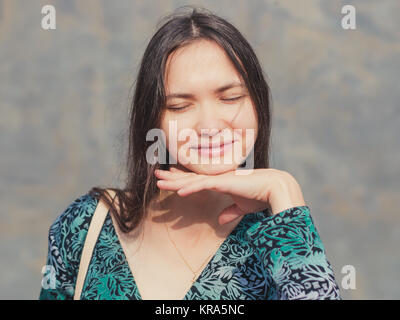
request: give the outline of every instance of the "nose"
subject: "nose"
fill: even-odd
[[[212,103],[208,103],[202,105],[198,114],[196,126],[196,130],[201,137],[207,138],[211,138],[216,135],[222,130],[226,127],[226,124],[217,111],[217,108]]]
[[[216,128],[202,128],[200,132],[200,135],[205,138],[211,138],[216,135],[217,135],[220,130]]]

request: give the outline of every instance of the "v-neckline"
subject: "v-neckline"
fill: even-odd
[[[250,214],[246,214],[240,221],[232,230],[222,243],[220,245],[212,257],[192,284],[182,299],[185,300],[202,277],[205,272],[210,268],[217,256],[220,252],[222,247],[228,242],[229,242],[234,235],[238,230],[244,222],[245,218]],[[138,287],[130,265],[129,264],[125,250],[122,246],[112,218],[109,211],[108,211],[107,215],[107,219],[111,220],[112,231],[114,240],[119,248],[121,249],[124,262],[129,272],[129,274],[132,279],[132,283],[135,289],[136,295],[136,300],[143,300]]]

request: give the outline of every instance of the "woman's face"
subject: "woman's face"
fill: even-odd
[[[187,46],[178,49],[168,57],[166,68],[165,82],[166,90],[166,104],[162,114],[161,126],[166,138],[166,146],[170,154],[170,163],[172,158],[177,159],[177,166],[183,169],[201,174],[217,174],[236,169],[250,152],[257,137],[257,117],[254,105],[244,83],[223,49],[213,41],[199,40]]]

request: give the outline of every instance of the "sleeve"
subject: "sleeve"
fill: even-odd
[[[80,258],[90,221],[98,201],[87,194],[78,198],[63,211],[49,228],[48,239],[48,250],[46,264],[42,269],[42,279],[39,300],[72,300],[74,295],[75,285],[80,262]]]
[[[257,247],[258,253],[269,278],[270,288],[267,299],[291,300],[341,300],[339,288],[335,280],[334,273],[330,264],[326,257],[325,249],[312,219],[308,206],[296,206],[266,218],[251,227],[250,234]]]

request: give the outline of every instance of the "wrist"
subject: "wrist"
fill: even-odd
[[[298,206],[302,206],[306,205],[303,196],[301,189],[298,183],[294,177],[290,174],[284,171],[283,173],[275,177],[270,190],[269,198],[269,202],[271,209],[273,215],[293,207]]]

